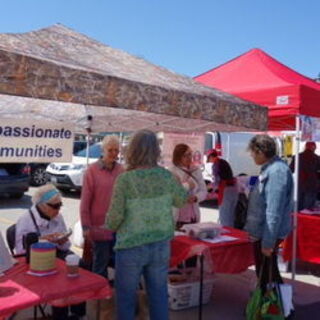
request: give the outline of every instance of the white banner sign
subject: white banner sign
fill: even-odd
[[[58,122],[14,119],[0,119],[0,162],[70,162],[72,158],[73,143],[74,135],[74,128],[68,124]]]
[[[173,151],[176,145],[182,143],[186,144],[190,147],[193,152],[193,163],[198,166],[202,165],[203,161],[204,143],[204,134],[191,134],[169,133],[163,133],[162,156],[162,160],[161,164],[166,167],[172,166],[172,157]]]

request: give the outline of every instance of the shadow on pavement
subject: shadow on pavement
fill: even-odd
[[[320,312],[320,301],[314,303],[303,305],[296,305],[295,315],[294,319],[315,319],[319,316]]]

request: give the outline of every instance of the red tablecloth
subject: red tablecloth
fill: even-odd
[[[199,240],[196,240],[186,236],[176,236],[171,242],[171,259],[170,263],[171,267],[177,266],[179,263],[192,256],[203,253],[208,249],[212,262],[212,272],[221,273],[228,273],[230,274],[244,272],[249,266],[254,264],[252,243],[249,241],[247,233],[233,228],[224,228],[230,231],[226,235],[239,238],[237,240],[228,242],[213,244]]]
[[[297,258],[307,262],[316,263],[320,264],[320,215],[315,215],[299,214],[298,212],[297,219]],[[285,260],[287,261],[292,259],[292,234],[285,240],[284,244],[283,255]]]
[[[60,306],[69,305],[92,299],[110,298],[112,295],[112,291],[106,279],[93,273],[80,268],[80,273],[79,277],[73,278],[67,277],[65,262],[57,258],[57,268],[58,272],[56,274],[43,277],[34,276],[27,274],[28,266],[23,259],[19,259],[19,263],[4,274],[6,275],[0,278],[0,317],[13,313],[16,311],[47,302],[53,305]]]

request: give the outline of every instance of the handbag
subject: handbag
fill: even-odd
[[[72,241],[74,245],[80,248],[83,248],[84,246],[84,240],[82,227],[81,222],[79,219],[75,224],[74,227],[73,237],[73,241]]]
[[[264,293],[261,288],[262,271],[264,270],[263,266],[262,266],[260,270],[257,286],[251,297],[248,302],[246,309],[246,320],[285,320],[285,317],[283,311],[281,295],[280,290],[279,283],[272,282],[272,265],[273,264],[269,263],[269,282],[267,286],[267,289]],[[263,261],[263,265],[265,265],[267,257],[264,257]]]
[[[262,319],[260,314],[262,302],[262,291],[260,287],[258,285],[257,287],[252,294],[252,295],[247,304],[246,309],[246,320],[258,320]]]
[[[261,319],[272,320],[284,320],[285,318],[282,310],[282,306],[281,295],[279,291],[279,286],[277,283],[274,288],[269,288],[265,293],[262,298],[262,302],[260,310],[261,315]]]

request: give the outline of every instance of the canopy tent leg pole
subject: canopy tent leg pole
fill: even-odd
[[[300,143],[301,137],[300,124],[300,120],[299,116],[296,116],[296,123],[295,146],[295,156],[294,179],[294,201],[293,224],[293,240],[292,251],[292,280],[295,280],[296,270],[297,248],[297,224],[298,202],[298,195],[299,173],[299,159]]]
[[[227,151],[226,160],[229,161],[230,161],[230,134],[228,131],[227,136]]]
[[[202,252],[200,255],[200,273],[199,290],[199,306],[198,319],[201,320],[202,320],[202,313],[203,305],[202,307],[203,301],[203,290],[204,272],[204,255]]]

